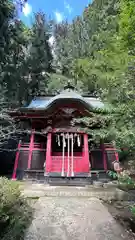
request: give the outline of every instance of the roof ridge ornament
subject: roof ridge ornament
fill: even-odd
[[[64,90],[69,90],[67,91],[74,90],[75,90],[75,87],[72,85],[70,80],[69,79],[66,85],[65,84]]]

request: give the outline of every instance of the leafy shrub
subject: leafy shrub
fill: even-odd
[[[133,179],[131,178],[129,174],[124,171],[119,175],[118,180],[119,178],[119,182],[129,184],[133,184],[134,186],[135,183]]]
[[[135,206],[134,204],[131,208],[131,211],[134,216],[135,216]]]
[[[123,172],[119,173],[119,174],[113,171],[108,171],[108,175],[111,179],[116,180],[117,178],[118,182],[118,186],[123,189],[126,190],[135,189],[135,182],[130,176],[130,172],[129,172],[125,170]]]
[[[118,177],[117,173],[113,171],[108,171],[108,176],[114,180],[116,180]]]
[[[5,178],[0,178],[0,239],[3,240],[18,240],[23,239],[23,237],[24,231],[32,217],[32,210],[25,199],[21,196],[21,192],[20,192],[18,183],[16,182],[11,181]]]
[[[135,181],[131,178],[129,174],[131,174],[129,172],[125,171],[124,170],[121,174],[120,173],[118,177],[119,185],[119,186],[123,188],[128,190],[129,189],[134,189],[135,187]]]

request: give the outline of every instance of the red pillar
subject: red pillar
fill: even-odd
[[[21,140],[20,140],[18,145],[18,149],[16,155],[14,166],[14,168],[12,176],[12,180],[16,180],[16,174],[18,165],[20,150],[21,144]]]
[[[115,160],[119,162],[119,155],[116,149],[115,150]]]
[[[51,152],[51,147],[52,137],[52,133],[48,133],[47,137],[47,141],[46,156],[46,171],[48,174],[51,170],[51,163],[52,159]]]
[[[86,134],[84,134],[84,157],[83,161],[85,165],[84,164],[87,173],[88,172],[90,171],[90,167],[88,166],[90,166],[89,161],[89,154],[88,139],[88,135]]]
[[[119,156],[118,152],[116,148],[116,144],[115,141],[113,141],[112,150],[114,149],[115,161],[118,161],[119,163]]]
[[[31,168],[32,154],[34,146],[34,131],[33,129],[30,139],[29,152],[28,160],[28,164],[27,168],[30,169]]]
[[[104,170],[107,171],[107,161],[106,157],[105,146],[103,142],[101,145],[102,149],[103,159]]]

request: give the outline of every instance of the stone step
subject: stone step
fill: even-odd
[[[48,180],[48,184],[50,184],[52,186],[82,186],[91,185],[92,183],[91,178],[61,178],[49,177]]]
[[[84,187],[64,187],[58,186],[60,187],[54,186],[56,187],[42,184],[29,184],[29,185],[24,187],[24,189],[21,189],[22,194],[26,197],[31,198],[50,197],[82,197],[87,198],[85,197],[92,198],[97,198],[105,201],[114,200],[124,201],[125,200],[132,200],[133,196],[130,196],[125,192],[116,188],[116,187],[106,189],[102,187],[94,188],[94,186]]]
[[[44,170],[25,170],[22,176],[17,179],[19,180],[23,180],[21,179],[28,181],[35,182],[39,183],[48,184],[48,183],[53,186],[84,186],[93,184],[93,182],[98,181],[104,183],[108,183],[106,182],[110,181],[110,180],[108,176],[105,171],[92,171],[91,173],[91,177],[79,177],[71,178],[53,177],[45,177],[44,174]]]
[[[48,184],[48,183],[53,186],[84,186],[93,184],[93,182],[98,181],[98,182],[107,183],[109,181],[109,177],[108,179],[106,172],[100,173],[93,173],[92,172],[91,177],[76,177],[72,178],[54,177],[45,177],[44,175],[44,171],[36,171],[28,170],[24,172],[24,176],[23,178],[24,180],[34,182]]]

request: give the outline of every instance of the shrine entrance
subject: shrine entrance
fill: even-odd
[[[48,145],[47,151],[46,164],[46,171],[49,175],[54,176],[69,177],[73,177],[82,175],[88,175],[90,169],[89,168],[89,158],[88,149],[86,149],[88,145],[87,136],[86,134],[70,133],[53,133],[50,135],[49,133],[48,137],[48,141],[47,145],[51,144],[51,148],[50,149]],[[50,157],[49,154],[49,148],[50,150]]]

